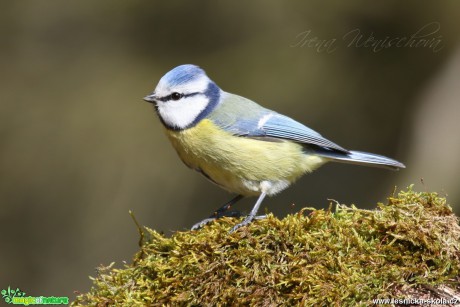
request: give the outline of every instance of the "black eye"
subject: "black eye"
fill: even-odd
[[[177,92],[175,92],[171,94],[171,99],[176,101],[182,98],[183,96],[183,95]]]

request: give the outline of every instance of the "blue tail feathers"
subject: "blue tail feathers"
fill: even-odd
[[[347,153],[327,150],[323,151],[319,151],[318,154],[323,157],[330,158],[332,161],[339,162],[355,164],[366,166],[370,166],[388,168],[388,169],[397,170],[401,168],[405,168],[405,165],[393,159],[380,155],[369,153],[357,151],[348,151]]]

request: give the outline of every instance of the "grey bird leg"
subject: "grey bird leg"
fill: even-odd
[[[244,197],[243,195],[237,195],[237,196],[233,198],[218,209],[208,218],[201,221],[197,223],[192,226],[191,230],[196,230],[213,221],[221,217],[226,216],[238,217],[241,216],[240,212],[236,211],[227,212],[231,207],[233,205]]]
[[[240,223],[234,226],[229,232],[230,233],[234,232],[236,230],[241,227],[249,224],[252,220],[256,219],[260,219],[266,217],[264,216],[256,216],[256,215],[261,204],[266,195],[266,193],[264,192],[262,192],[253,208],[248,216]]]

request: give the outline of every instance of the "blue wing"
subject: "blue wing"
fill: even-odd
[[[246,137],[253,137],[262,138],[264,137],[291,140],[299,143],[319,146],[328,149],[336,150],[345,153],[349,151],[328,140],[315,131],[296,121],[288,117],[262,107],[254,102],[245,98],[231,94],[225,93],[226,95],[221,104],[210,114],[210,118],[223,129],[235,135]]]
[[[260,129],[263,130],[266,136],[292,140],[301,143],[310,144],[337,150],[344,152],[348,152],[347,150],[323,137],[319,133],[288,117],[280,114],[266,115],[267,121],[263,123],[264,119],[262,118],[260,123],[261,125]]]

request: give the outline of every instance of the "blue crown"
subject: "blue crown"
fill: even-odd
[[[200,76],[206,75],[206,73],[199,67],[195,65],[190,64],[181,65],[176,67],[170,71],[162,77],[162,81],[166,82],[169,86],[175,86],[186,83]]]

